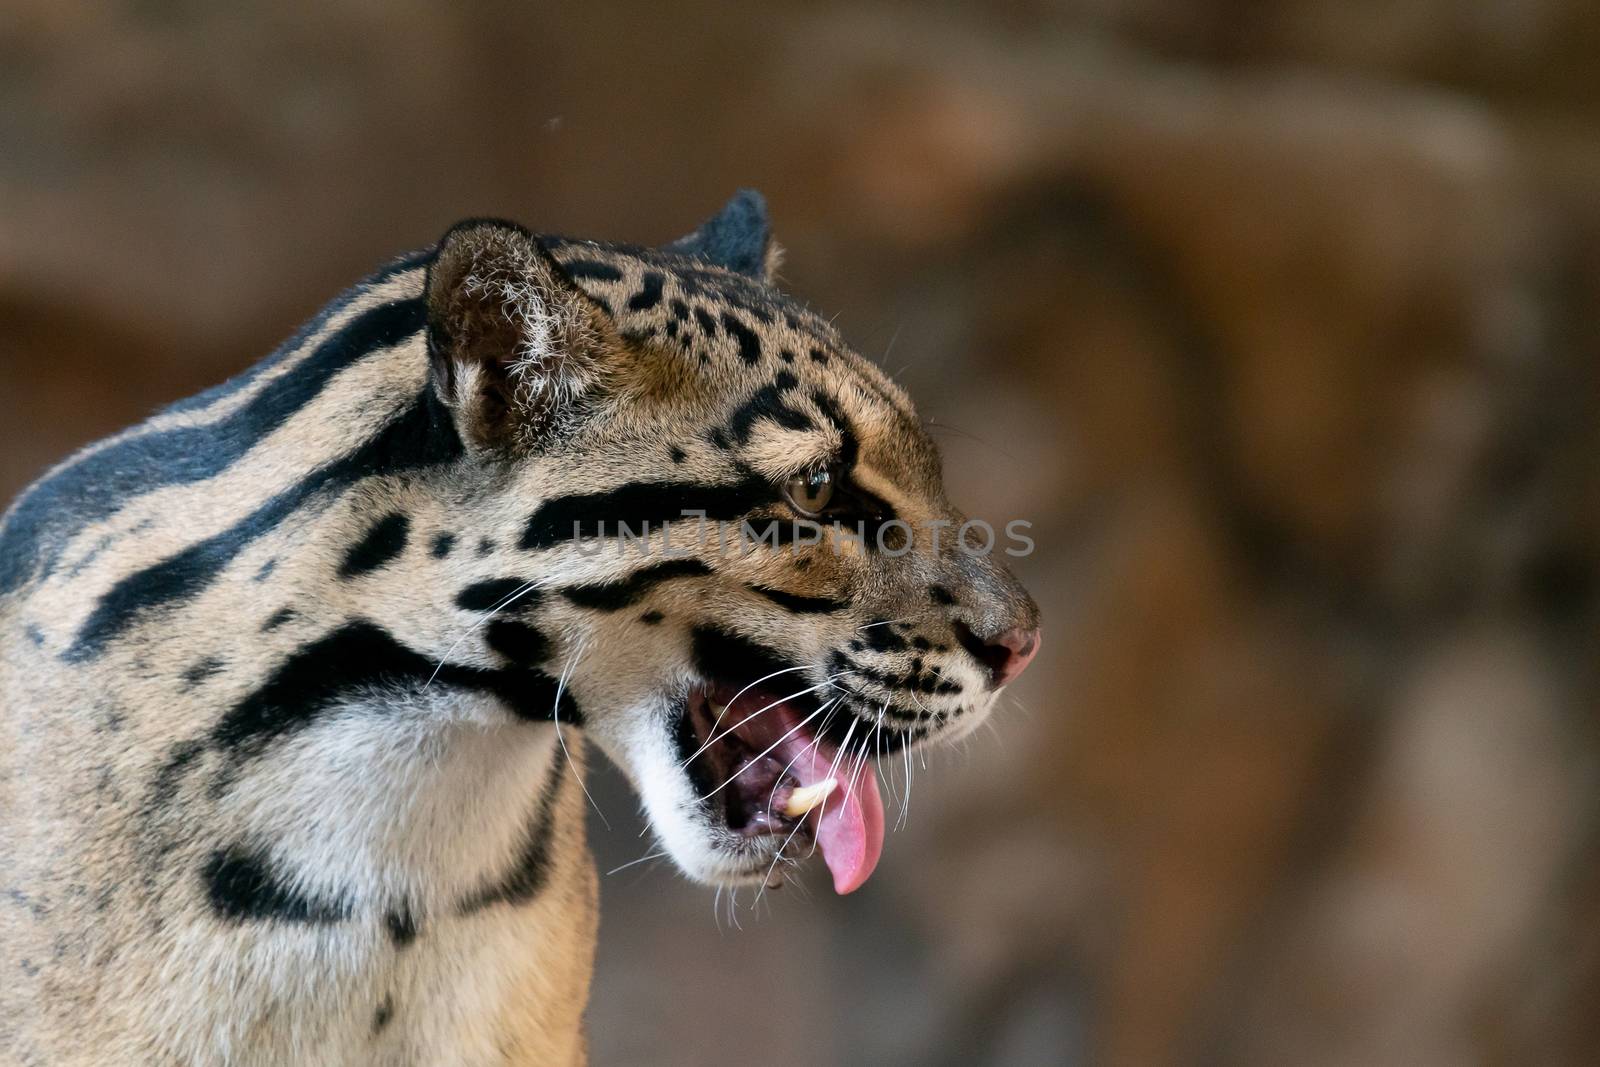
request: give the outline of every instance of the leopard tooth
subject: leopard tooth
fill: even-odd
[[[838,786],[836,778],[829,778],[808,786],[796,789],[790,795],[784,808],[784,813],[790,817],[797,818],[803,816],[824,802]]]

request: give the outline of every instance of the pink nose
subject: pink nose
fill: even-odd
[[[975,658],[987,668],[990,674],[990,688],[997,689],[1008,684],[1020,675],[1037,654],[1041,642],[1039,630],[1031,628],[1012,628],[991,638],[977,638],[965,626],[957,623],[957,631],[961,642]]]

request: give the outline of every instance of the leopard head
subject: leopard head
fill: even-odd
[[[451,230],[441,242],[426,284],[432,379],[481,473],[469,503],[487,524],[510,524],[528,569],[476,605],[512,656],[520,654],[504,626],[532,627],[525,654],[545,657],[580,725],[632,779],[661,844],[689,876],[723,886],[772,881],[782,862],[819,846],[840,893],[859,887],[878,860],[885,825],[874,760],[971,732],[1039,648],[1037,607],[1003,564],[1003,539],[969,526],[944,495],[940,458],[906,394],[878,368],[852,351],[827,321],[772,286],[775,257],[760,196],[746,191],[691,235],[657,249],[535,235],[504,221],[470,221]]]

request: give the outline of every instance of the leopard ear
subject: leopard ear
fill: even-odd
[[[528,231],[512,223],[495,220],[472,220],[455,225],[441,240],[428,271],[426,294],[429,351],[433,384],[465,440],[481,449],[501,451],[534,448],[560,435],[578,421],[585,398],[595,387],[610,331],[596,309],[573,288]]]
[[[722,210],[691,233],[662,247],[664,251],[695,257],[720,267],[770,284],[779,263],[781,251],[771,238],[765,199],[754,189],[742,189],[735,193]]]

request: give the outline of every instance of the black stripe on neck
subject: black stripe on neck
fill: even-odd
[[[158,489],[201,482],[221,474],[320,395],[336,374],[368,355],[391,346],[420,331],[425,323],[425,308],[420,298],[384,304],[366,311],[324,341],[302,363],[267,384],[237,410],[212,423],[133,434],[65,466],[36,485],[21,498],[0,529],[0,595],[13,591],[37,574],[49,576],[76,530],[108,518],[133,500]]]
[[[316,470],[296,484],[271,497],[232,526],[150,566],[124,577],[103,595],[62,658],[70,662],[84,662],[100,654],[106,645],[154,612],[199,596],[247,546],[276,529],[283,521],[319,496],[340,493],[362,479],[447,463],[464,454],[462,444],[444,408],[427,386],[400,414],[356,450]]]

